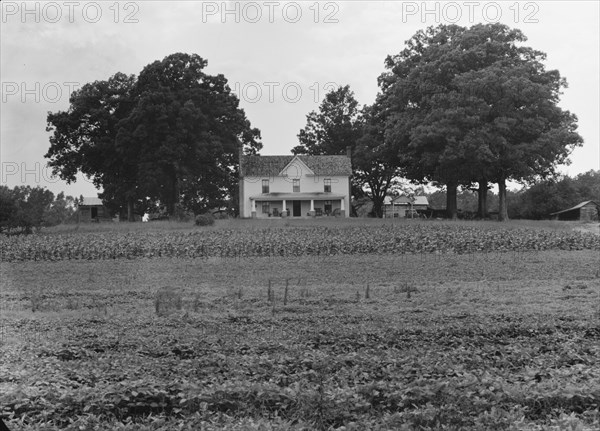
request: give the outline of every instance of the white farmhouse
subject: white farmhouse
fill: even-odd
[[[241,155],[240,160],[239,194],[240,210],[240,217],[247,218],[338,216],[347,218],[350,206],[350,178],[352,171],[350,155],[336,156],[311,156],[305,155],[275,156]]]

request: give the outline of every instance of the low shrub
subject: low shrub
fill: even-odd
[[[214,224],[215,223],[215,219],[213,215],[209,213],[205,213],[207,214],[201,214],[196,216],[195,220],[195,224],[198,226],[210,226]]]

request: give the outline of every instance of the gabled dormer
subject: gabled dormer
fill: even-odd
[[[279,172],[279,176],[290,178],[298,178],[308,176],[314,176],[315,174],[299,156],[295,155],[291,161]]]

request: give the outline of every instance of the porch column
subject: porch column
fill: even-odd
[[[255,199],[251,199],[252,206],[251,207],[251,216],[252,218],[256,218],[256,201]]]
[[[286,205],[286,201],[287,200],[283,199],[282,206],[282,217],[287,217]]]
[[[341,200],[340,213],[341,217],[345,217],[345,198],[342,198]]]
[[[314,217],[315,217],[314,203],[314,199],[311,199],[310,202],[310,207],[309,216]]]

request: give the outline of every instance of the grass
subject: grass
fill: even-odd
[[[43,229],[41,234],[89,232],[93,233],[111,231],[119,232],[156,231],[182,231],[202,229],[208,230],[231,229],[260,229],[272,227],[295,226],[302,226],[306,227],[315,226],[374,226],[391,224],[440,223],[448,223],[469,226],[475,226],[482,229],[495,229],[500,224],[504,228],[509,229],[528,228],[565,231],[569,231],[583,227],[595,226],[598,234],[598,223],[584,223],[576,221],[537,220],[511,220],[505,223],[489,221],[474,221],[458,220],[454,221],[442,220],[400,219],[354,218],[321,217],[316,219],[300,218],[296,219],[292,218],[283,219],[279,218],[269,219],[230,219],[216,220],[215,225],[200,228],[195,226],[193,222],[159,221],[144,223],[139,222],[133,223],[124,222],[118,223],[86,223],[61,225]]]
[[[410,255],[225,259],[159,259],[2,263],[0,331],[0,401],[11,430],[56,429],[161,429],[472,429],[597,429],[600,425],[600,363],[600,287],[598,251],[551,251],[519,253],[486,253],[463,255]],[[156,304],[166,297],[158,314]]]

